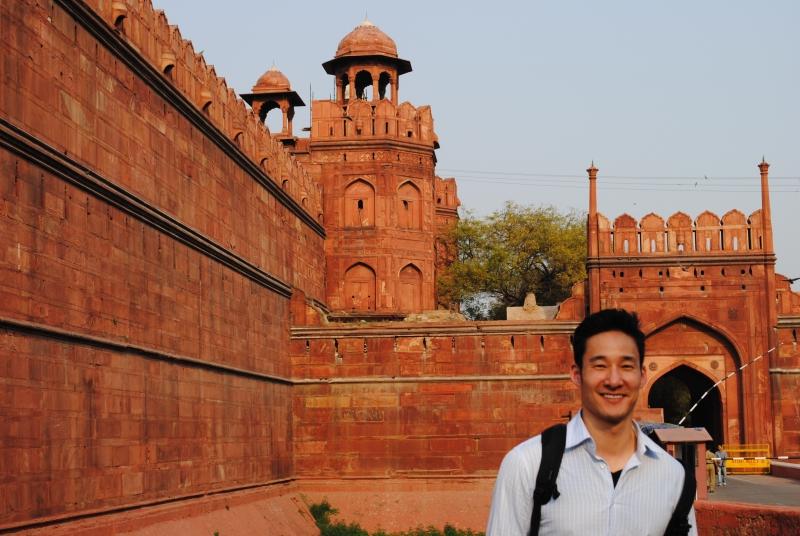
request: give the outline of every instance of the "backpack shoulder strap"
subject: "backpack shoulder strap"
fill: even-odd
[[[542,454],[533,495],[533,507],[531,515],[531,524],[528,536],[537,536],[541,519],[541,507],[552,499],[556,500],[559,495],[556,484],[557,478],[565,448],[566,438],[566,424],[558,424],[544,430],[542,434]]]
[[[696,492],[696,481],[694,471],[694,467],[690,467],[688,463],[682,462],[684,466],[685,475],[681,494],[665,532],[665,536],[684,536],[688,534],[691,527],[688,520],[688,517],[694,501]]]

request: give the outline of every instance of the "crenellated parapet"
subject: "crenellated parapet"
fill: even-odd
[[[438,147],[438,139],[435,133],[433,119],[430,106],[415,107],[407,101],[395,106],[389,99],[372,102],[362,99],[353,99],[344,104],[334,101],[320,100],[313,102],[311,138],[316,141],[334,140],[338,138],[394,138],[409,142]]]
[[[155,9],[150,0],[86,0],[89,6],[153,67],[177,89],[220,131],[231,140],[276,183],[293,198],[317,221],[322,221],[321,192],[317,184],[299,162],[285,150],[281,142],[272,138],[267,127],[246,105],[224,79],[218,75],[212,65],[207,64],[202,54],[195,51],[192,42],[183,38],[178,27],[170,24],[163,11]]]
[[[601,214],[597,214],[597,236],[599,256],[615,256],[702,255],[726,255],[764,251],[763,232],[760,209],[747,216],[735,209],[727,212],[721,218],[712,212],[705,211],[693,219],[683,212],[677,212],[666,219],[651,212],[638,221],[628,214],[622,214],[612,222]]]

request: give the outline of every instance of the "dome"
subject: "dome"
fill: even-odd
[[[337,58],[345,56],[357,56],[374,55],[389,56],[394,58],[398,58],[397,48],[394,40],[369,21],[365,20],[341,40],[338,46],[335,56]]]
[[[273,65],[270,69],[261,76],[253,87],[253,91],[291,91],[290,83],[287,77]]]

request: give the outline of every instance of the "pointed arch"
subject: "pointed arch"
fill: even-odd
[[[741,365],[740,356],[744,355],[740,346],[736,341],[735,336],[723,326],[713,325],[708,321],[686,312],[681,312],[665,318],[656,323],[652,323],[644,326],[642,330],[647,339],[666,329],[670,326],[678,323],[683,322],[697,326],[707,331],[714,333],[723,340],[724,343],[730,345],[731,349],[734,353],[737,360],[736,365]]]
[[[400,270],[399,275],[399,292],[398,301],[401,312],[420,312],[422,309],[422,272],[415,264],[409,263]]]
[[[718,381],[725,380],[718,386],[720,409],[715,411],[720,415],[717,427],[720,440],[739,442],[746,440],[745,433],[747,426],[745,421],[742,377],[738,370],[744,356],[734,336],[725,329],[693,315],[683,313],[659,320],[643,328],[646,335],[646,347],[645,364],[650,376],[642,394],[644,400],[650,400],[650,393],[656,383],[682,367],[691,371],[675,372],[674,377],[667,383],[674,382],[676,386],[681,383],[690,387],[694,397],[699,398],[702,394],[697,386],[701,383],[705,386],[703,392]],[[701,380],[699,374],[706,378]]]
[[[398,226],[402,229],[421,229],[422,211],[422,197],[420,189],[410,180],[402,183],[398,189]]]
[[[344,304],[346,310],[359,311],[374,311],[376,307],[376,278],[375,271],[368,265],[362,262],[358,262],[350,266],[346,271],[344,277]]]
[[[375,189],[370,183],[363,179],[359,178],[349,183],[345,189],[344,196],[344,227],[371,227],[375,225]]]

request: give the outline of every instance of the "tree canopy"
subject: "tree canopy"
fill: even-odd
[[[505,307],[523,305],[526,295],[534,291],[539,305],[553,305],[569,297],[572,285],[585,278],[586,243],[584,214],[574,211],[562,213],[552,206],[533,207],[507,202],[504,208],[481,219],[467,213],[452,230],[450,240],[457,246],[458,257],[441,275],[438,282],[440,296],[449,302],[461,302],[464,315],[474,319],[505,319]]]

